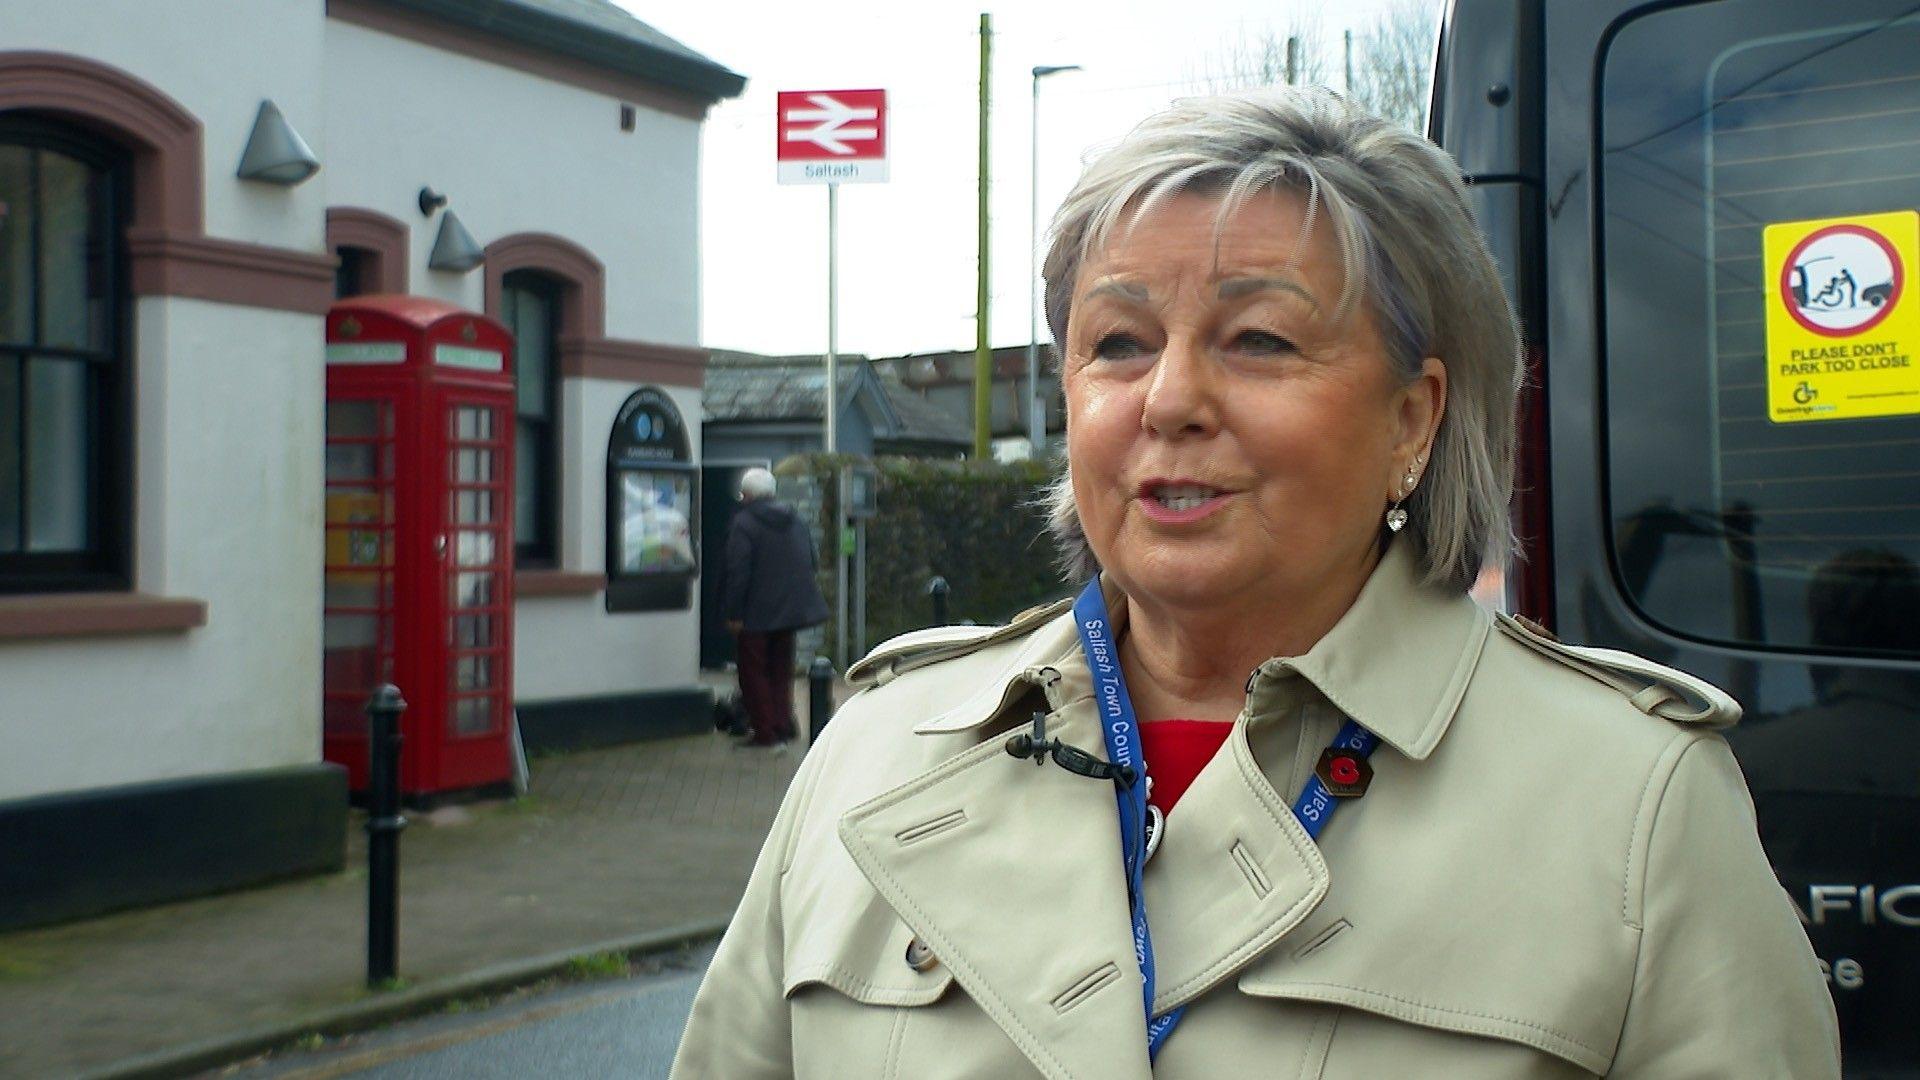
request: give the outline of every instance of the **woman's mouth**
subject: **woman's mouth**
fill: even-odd
[[[1189,482],[1159,482],[1143,485],[1139,499],[1143,511],[1150,520],[1166,524],[1187,524],[1207,517],[1225,503],[1228,492],[1206,485]]]

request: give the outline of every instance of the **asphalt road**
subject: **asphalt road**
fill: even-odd
[[[525,1077],[618,1077],[651,1080],[665,1078],[701,975],[712,953],[711,943],[697,949],[643,963],[632,977],[570,985],[541,994],[519,995],[481,1011],[444,1013],[327,1045],[311,1052],[279,1055],[224,1074],[240,1080],[333,1080],[338,1077],[377,1080],[518,1080]]]

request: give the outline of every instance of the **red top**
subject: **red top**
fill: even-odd
[[[1170,812],[1207,762],[1220,750],[1232,729],[1233,722],[1186,719],[1165,719],[1145,722],[1140,727],[1142,747],[1152,781],[1151,802],[1165,813]]]

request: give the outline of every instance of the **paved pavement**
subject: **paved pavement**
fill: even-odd
[[[800,754],[736,749],[722,735],[701,735],[532,761],[531,796],[523,800],[450,807],[415,819],[401,839],[400,972],[416,996],[432,997],[434,988],[543,957],[724,918],[730,913]],[[345,872],[59,926],[0,935],[0,1077],[57,1077],[110,1072],[142,1057],[364,1009],[383,996],[364,989],[365,850],[358,814],[351,823]]]
[[[648,959],[644,969],[629,977],[513,996],[484,1010],[436,1015],[368,1035],[348,1037],[311,1050],[281,1054],[220,1073],[227,1080],[514,1080],[525,1077],[592,1078],[619,1076],[631,1080],[665,1080],[698,983],[712,953],[712,943]]]

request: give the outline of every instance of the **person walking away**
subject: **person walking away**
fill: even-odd
[[[722,612],[728,628],[736,637],[739,688],[753,731],[748,746],[778,746],[795,738],[792,704],[795,630],[825,622],[829,610],[814,577],[816,558],[810,531],[790,507],[774,498],[775,479],[767,469],[754,467],[743,474],[738,491],[742,506],[729,525],[722,593]]]

